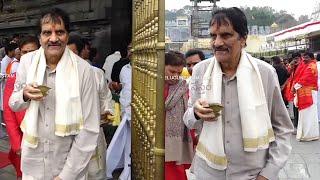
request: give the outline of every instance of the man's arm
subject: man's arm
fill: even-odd
[[[201,84],[202,79],[200,79],[200,73],[199,66],[195,66],[195,67],[193,70],[193,75],[189,78],[191,78],[189,84],[189,94],[188,107],[184,115],[183,120],[186,126],[190,129],[201,129],[202,127],[203,121],[197,117],[196,116],[194,109],[194,105],[197,100],[200,99],[201,95]]]
[[[132,82],[131,84],[132,78],[132,73],[131,69],[127,66],[124,66],[120,72],[119,78],[120,80],[121,85],[122,83],[122,88],[120,94],[120,98],[119,100],[121,105],[126,108],[130,106],[131,102],[131,96]]]
[[[84,73],[84,75],[78,77],[83,79],[82,85],[80,83],[81,89],[80,93],[81,95],[81,102],[82,110],[84,121],[83,129],[75,137],[72,146],[70,150],[65,164],[59,176],[63,180],[75,180],[79,174],[83,171],[88,164],[95,149],[97,145],[97,141],[99,133],[99,121],[100,113],[98,105],[98,97],[97,90],[94,77],[94,73],[91,68],[87,68]]]
[[[266,93],[266,97],[269,104],[271,103],[271,121],[273,129],[275,136],[275,141],[270,144],[268,157],[267,162],[265,166],[260,173],[260,175],[265,177],[268,179],[278,179],[278,175],[281,168],[283,168],[286,162],[289,157],[292,147],[291,148],[290,137],[293,131],[293,126],[286,108],[282,99],[279,85],[276,81],[277,77],[274,71],[273,74],[270,74],[269,83],[268,83],[273,90],[268,97]],[[270,109],[270,104],[269,107]]]
[[[7,58],[5,55],[4,57],[1,61],[1,74],[5,74],[4,75],[6,74],[6,70]]]
[[[113,114],[112,97],[111,91],[110,90],[106,85],[104,79],[104,74],[102,70],[98,69],[96,69],[98,77],[99,89],[99,94],[100,108],[101,114],[109,113]]]

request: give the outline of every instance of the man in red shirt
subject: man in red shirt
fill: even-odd
[[[11,95],[13,91],[16,77],[15,73],[9,76],[6,82],[6,84],[4,90],[4,98],[3,102],[4,110],[4,118],[10,142],[11,149],[10,150],[9,155],[9,159],[15,168],[17,177],[17,179],[21,179],[22,175],[20,167],[21,158],[20,156],[21,152],[21,148],[22,132],[20,128],[20,125],[24,117],[25,113],[25,111],[15,112],[12,111],[9,106],[8,102]],[[28,36],[21,40],[20,45],[19,43],[19,48],[21,52],[21,56],[29,52],[36,51],[39,47],[39,41],[36,37]]]
[[[314,57],[314,54],[310,52],[306,52],[303,56],[303,65],[299,72],[298,72],[293,85],[292,90],[295,94],[295,98],[294,102],[299,111],[298,125],[297,130],[297,134],[296,138],[300,141],[310,141],[319,139],[319,127],[317,115],[317,105],[318,75],[316,61]]]

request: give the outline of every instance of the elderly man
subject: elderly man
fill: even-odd
[[[240,9],[235,8],[221,9],[214,13],[210,23],[210,32],[214,54],[213,58],[200,62],[194,67],[190,85],[190,97],[187,110],[184,116],[185,124],[190,128],[195,128],[202,126],[201,132],[194,159],[188,173],[188,179],[206,180],[243,179],[276,179],[280,170],[285,164],[291,151],[290,138],[293,127],[282,99],[280,89],[275,70],[272,66],[251,56],[242,49],[246,46],[246,40],[248,32],[246,17]]]
[[[97,145],[97,141],[99,133],[99,119],[98,96],[93,71],[89,64],[84,61],[73,53],[66,47],[69,36],[69,25],[70,21],[66,13],[59,9],[53,9],[44,13],[39,23],[40,27],[40,49],[22,56],[20,64],[18,69],[14,92],[10,98],[9,103],[10,107],[15,111],[19,111],[23,109],[27,109],[21,126],[23,133],[21,160],[22,179],[43,180],[52,179],[57,180],[61,179],[66,180],[81,180],[86,179],[87,167],[89,161]],[[47,93],[45,86],[51,88]]]

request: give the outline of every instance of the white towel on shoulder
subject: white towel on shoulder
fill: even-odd
[[[80,96],[79,81],[77,64],[78,59],[76,55],[66,48],[63,55],[58,63],[56,68],[55,87],[55,135],[60,136],[76,135],[83,127],[83,119]],[[32,148],[36,148],[38,143],[38,115],[40,102],[38,101],[31,100],[30,105],[26,112],[25,116],[21,125],[21,128],[24,133],[24,138],[23,140],[24,144]],[[29,84],[35,83],[42,86],[45,73],[46,65],[46,61],[44,51],[42,47],[34,54],[31,65],[27,75],[26,83]]]
[[[255,152],[259,149],[264,149],[268,148],[270,142],[274,141],[274,136],[263,86],[261,76],[256,62],[257,60],[242,50],[240,61],[236,72],[238,96],[242,129],[244,151],[251,152]],[[223,129],[222,118],[220,115],[216,121],[212,122],[204,122],[198,145],[196,151],[197,155],[206,161],[208,165],[215,169],[222,170],[226,169],[227,165],[227,158],[224,151]],[[206,99],[209,103],[221,103],[222,75],[222,71],[220,65],[216,59],[213,57],[203,77],[203,83],[204,87],[208,87],[201,96],[202,99]]]

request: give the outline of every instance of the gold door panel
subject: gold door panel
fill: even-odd
[[[132,179],[151,180],[164,180],[164,101],[163,97],[164,81],[164,51],[165,47],[164,22],[164,0],[133,0],[133,31],[132,44],[133,48],[132,65],[133,69],[132,102]]]

